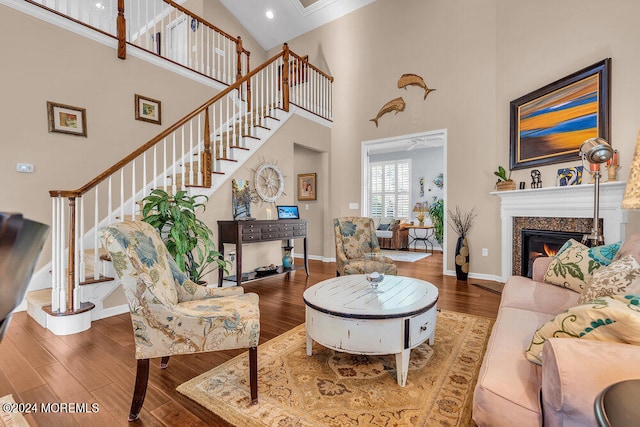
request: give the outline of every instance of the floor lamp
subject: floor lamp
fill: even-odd
[[[622,209],[640,209],[640,134],[639,132],[636,144],[634,155],[632,160],[628,178],[622,203]]]
[[[584,162],[585,160],[590,163],[599,165],[608,161],[613,156],[613,151],[610,145],[602,138],[591,138],[584,141],[580,147],[580,154]],[[604,240],[602,231],[599,226],[599,198],[600,172],[599,166],[595,171],[594,176],[594,218],[593,227],[591,233],[583,236],[582,243],[586,244],[590,242],[589,246],[596,246],[604,244]]]

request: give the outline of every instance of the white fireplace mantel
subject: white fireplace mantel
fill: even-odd
[[[576,186],[553,187],[507,191],[498,191],[490,193],[501,197],[501,230],[502,278],[505,282],[512,272],[513,217],[545,217],[578,218],[594,218],[594,184],[584,184]],[[627,211],[620,208],[625,188],[625,182],[605,182],[600,185],[600,216],[603,220],[603,231],[605,243],[612,243],[620,240],[625,237],[625,231],[627,220]]]

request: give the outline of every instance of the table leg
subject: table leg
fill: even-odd
[[[306,352],[307,356],[311,356],[312,355],[312,351],[313,341],[311,337],[307,331],[306,336]]]
[[[409,362],[410,358],[410,349],[406,349],[401,352],[395,355],[396,360],[397,380],[398,384],[402,387],[406,386],[406,381],[408,373]]]

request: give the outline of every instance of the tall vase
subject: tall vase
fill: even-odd
[[[466,281],[468,277],[469,267],[469,250],[467,240],[464,236],[460,236],[457,241],[455,253],[455,262],[456,276],[457,280],[462,280]]]

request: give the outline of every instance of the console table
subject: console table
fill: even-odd
[[[242,282],[259,278],[253,273],[246,275],[242,275],[242,244],[282,240],[287,240],[287,246],[291,246],[290,240],[299,238],[303,240],[304,262],[305,273],[309,275],[307,246],[307,220],[301,219],[283,219],[279,220],[252,220],[230,221],[218,221],[218,249],[224,258],[224,243],[236,244],[236,273],[235,280],[238,285]],[[287,273],[296,270],[279,266],[276,273]],[[223,276],[223,270],[219,268],[219,281],[218,286],[222,286]]]

